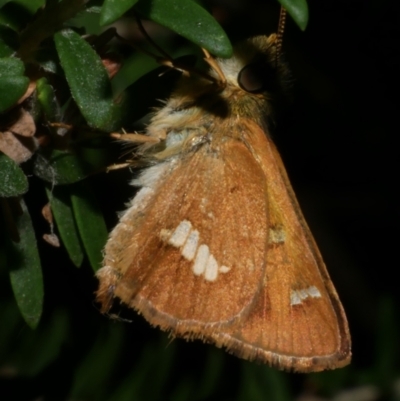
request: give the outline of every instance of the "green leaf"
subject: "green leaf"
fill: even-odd
[[[46,47],[42,47],[38,49],[35,53],[35,61],[40,67],[42,69],[47,72],[61,76],[65,76],[64,75],[63,71],[58,61],[58,56],[55,48],[50,46]]]
[[[23,74],[25,69],[24,65],[22,61],[16,58],[10,58],[4,58],[0,59],[0,73],[1,73],[0,77],[5,76],[18,76]]]
[[[31,20],[33,15],[37,10],[40,7],[45,4],[45,0],[14,0],[8,2],[0,7],[0,25],[6,26],[16,31],[21,29]]]
[[[70,196],[70,189],[65,186],[57,186],[52,189],[46,188],[46,192],[51,206],[51,208],[62,242],[66,249],[71,260],[75,266],[80,267],[83,261],[84,255],[83,247],[81,243],[72,208]]]
[[[278,0],[280,3],[287,11],[299,27],[303,32],[306,28],[308,23],[308,6],[306,0]]]
[[[0,197],[11,197],[20,195],[28,191],[28,181],[23,171],[14,161],[4,154],[0,153]]]
[[[61,116],[60,112],[53,87],[49,84],[47,78],[42,78],[37,80],[36,84],[37,96],[39,102],[44,112],[47,121],[53,122],[61,120]]]
[[[20,97],[24,94],[29,84],[29,79],[23,75],[24,71],[24,64],[19,59],[13,58],[0,58],[0,112],[4,111],[16,103]]]
[[[38,8],[44,5],[45,4],[45,0],[14,0],[11,2],[18,5],[22,8],[26,10],[30,13],[32,14],[36,12]]]
[[[140,0],[135,7],[143,17],[150,19],[162,25],[167,27],[201,47],[205,48],[215,55],[220,57],[227,58],[231,57],[233,49],[225,32],[217,22],[207,11],[194,1],[190,0]]]
[[[100,17],[100,25],[102,26],[107,25],[112,23],[119,18],[135,4],[136,4],[138,0],[105,0],[101,10]]]
[[[177,79],[181,77],[182,73],[176,70],[169,70],[165,67],[161,66],[143,75],[127,88],[124,91],[121,96],[121,100],[119,107],[121,110],[120,127],[129,128],[131,124],[151,111],[151,109],[160,105],[160,99],[166,99],[175,87]],[[180,62],[184,65],[195,65],[195,57],[191,55],[181,57],[175,60]]]
[[[28,22],[32,17],[32,13],[24,7],[14,2],[10,2],[4,5],[0,10],[0,25],[11,29],[16,32],[22,29]]]
[[[75,153],[56,150],[52,150],[50,154],[42,153],[38,152],[35,159],[33,172],[38,177],[54,185],[59,185],[75,183],[85,178],[92,170],[91,166],[85,163],[81,157]]]
[[[86,8],[85,11],[87,13],[96,14],[100,14],[102,6],[98,5],[90,5],[90,3],[89,3]]]
[[[22,96],[25,92],[28,87],[29,83],[29,79],[26,77],[24,77],[0,76],[0,94],[1,92],[0,101],[0,112],[4,111],[15,104]]]
[[[32,328],[36,328],[39,322],[42,312],[44,292],[43,285],[43,280],[39,255],[35,236],[30,215],[23,200],[21,200],[22,215],[15,217],[16,224],[20,237],[19,243],[10,242],[10,256],[9,260],[10,278],[14,295],[20,311],[27,324]]]
[[[112,100],[112,96],[111,85],[106,70],[103,65],[100,58],[90,45],[76,33],[67,29],[55,34],[55,42],[60,61],[65,73],[72,95],[78,106],[82,114],[90,126],[107,131],[113,116],[114,110],[114,104]]]
[[[96,271],[101,267],[102,261],[102,251],[105,245],[108,235],[107,229],[104,220],[103,216],[95,196],[87,182],[79,182],[73,186],[71,198],[72,205],[75,218],[82,241],[91,265],[94,271]]]
[[[83,9],[87,0],[47,0],[46,5],[35,17],[30,19],[28,24],[23,29],[19,38],[20,40],[20,46],[18,50],[19,57],[24,60],[30,60],[35,58],[35,53],[42,45],[46,38],[52,37],[55,33],[63,27],[64,23],[72,18]]]

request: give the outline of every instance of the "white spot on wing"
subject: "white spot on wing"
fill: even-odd
[[[314,286],[310,286],[310,287],[303,289],[297,290],[293,290],[291,291],[290,300],[292,306],[294,305],[298,305],[302,303],[302,301],[310,297],[313,298],[320,298],[321,294],[319,290]]]
[[[172,232],[171,231],[171,230],[166,229],[162,229],[160,232],[160,237],[162,241],[167,242],[168,242],[168,241],[170,237]]]
[[[199,206],[201,212],[210,219],[214,219],[215,218],[213,212],[208,210],[209,202],[207,198],[202,198],[200,203]]]
[[[310,296],[314,298],[318,298],[321,297],[321,294],[318,289],[314,286],[310,286],[308,289],[308,292]]]
[[[298,291],[292,291],[291,294],[290,299],[292,307],[294,305],[301,304],[302,301],[297,292]]]
[[[222,273],[226,273],[230,271],[231,269],[231,267],[226,266],[222,265],[219,269],[219,272]]]
[[[190,222],[186,220],[182,220],[171,236],[168,241],[169,244],[177,248],[180,247],[185,244],[186,240],[188,237],[192,226]]]
[[[210,254],[207,263],[204,275],[205,279],[209,281],[214,281],[217,279],[218,275],[218,264],[215,258],[212,254]]]
[[[277,227],[270,228],[269,233],[268,242],[271,244],[277,244],[284,243],[286,240],[286,234],[283,228],[284,227],[279,226]]]
[[[197,249],[199,241],[199,233],[197,230],[193,230],[188,237],[184,246],[181,252],[183,257],[190,261],[194,259]]]
[[[182,220],[174,230],[165,229],[161,229],[159,235],[162,241],[176,248],[180,248],[182,256],[189,261],[193,261],[192,270],[195,275],[199,276],[203,275],[205,280],[210,281],[216,281],[219,273],[223,274],[230,271],[232,268],[224,265],[219,266],[218,262],[213,254],[210,253],[209,245],[204,244],[200,244],[200,235],[199,231],[192,228],[191,222],[187,220]]]
[[[193,271],[195,275],[202,275],[205,271],[207,263],[209,256],[209,249],[207,245],[203,244],[201,245],[200,245],[198,249],[193,267]]]

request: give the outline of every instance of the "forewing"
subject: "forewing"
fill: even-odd
[[[263,289],[254,307],[245,321],[241,321],[237,326],[215,332],[212,338],[219,346],[224,346],[238,356],[248,359],[256,359],[284,369],[305,372],[339,367],[348,364],[350,360],[350,338],[347,322],[343,309],[319,252],[300,210],[279,155],[270,139],[266,137],[260,128],[249,121],[243,138],[262,167],[267,180],[269,227],[269,244],[267,254],[267,266],[263,280]]]
[[[151,323],[165,329],[171,329],[174,334],[201,338],[207,330],[230,325],[244,318],[250,311],[260,290],[264,275],[267,243],[267,207],[265,175],[248,148],[242,142],[229,138],[204,144],[197,150],[148,169],[139,180],[144,186],[137,194],[128,210],[112,233],[105,249],[105,267],[99,271],[100,285],[97,296],[104,310],[108,310],[110,297],[115,296],[144,315]]]

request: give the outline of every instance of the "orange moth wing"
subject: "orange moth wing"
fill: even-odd
[[[152,324],[170,332],[175,336],[211,342],[242,358],[261,361],[282,369],[307,372],[338,368],[351,362],[350,337],[346,316],[317,247],[303,217],[279,155],[269,136],[266,123],[271,114],[270,95],[264,84],[269,71],[273,73],[272,91],[278,86],[281,69],[275,58],[276,35],[252,39],[237,47],[235,57],[228,60],[217,60],[219,74],[224,74],[223,85],[211,84],[203,79],[183,77],[177,89],[153,118],[147,129],[145,144],[138,150],[150,164],[132,184],[141,187],[110,236],[105,249],[104,267],[97,272],[100,283],[96,297],[107,313],[115,297],[142,314]],[[241,87],[252,84],[250,93]]]
[[[267,265],[263,282],[263,289],[245,322],[232,328],[219,330],[213,334],[212,339],[220,346],[224,346],[237,355],[247,359],[255,359],[275,366],[302,372],[317,371],[345,366],[350,362],[350,336],[345,314],[315,242],[302,215],[280,157],[272,142],[257,125],[248,120],[248,134],[243,137],[252,145],[266,177],[267,187],[269,226],[270,224],[267,255]]]
[[[189,332],[203,332],[207,327],[230,325],[235,321],[243,319],[252,307],[261,288],[266,259],[267,213],[266,183],[263,171],[244,144],[237,140],[229,139],[219,142],[205,144],[195,153],[179,159],[165,162],[150,168],[139,179],[142,187],[111,236],[105,250],[105,267],[100,275],[116,274],[113,294],[125,303],[141,312],[152,324],[173,330],[177,335]],[[102,282],[106,287],[98,291],[107,294],[109,284]]]

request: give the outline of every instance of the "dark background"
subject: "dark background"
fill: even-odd
[[[140,317],[127,311],[118,312],[121,318],[133,321],[111,320],[101,315],[93,301],[96,282],[87,263],[78,270],[72,266],[64,249],[53,248],[39,239],[45,282],[45,312],[38,329],[32,332],[19,317],[6,276],[3,272],[0,295],[1,321],[0,334],[0,398],[6,400],[78,400],[289,400],[294,399],[311,400],[315,394],[329,399],[345,392],[366,391],[363,400],[399,400],[399,295],[398,286],[399,212],[397,199],[398,149],[396,140],[399,102],[400,24],[400,5],[399,1],[309,0],[310,22],[304,34],[289,19],[284,39],[284,51],[293,76],[293,100],[283,114],[273,135],[307,220],[319,246],[348,316],[353,342],[353,360],[350,366],[337,371],[306,375],[278,372],[267,367],[239,360],[209,345],[167,339],[167,335],[152,328]],[[280,8],[264,1],[207,1],[214,14],[233,39],[275,31]],[[128,170],[110,174],[102,174],[91,178],[110,229],[117,223],[117,213],[135,192],[127,183],[131,174]],[[26,200],[39,237],[49,230],[40,215],[40,205],[46,204],[45,193],[38,180],[32,177]],[[179,46],[181,39],[170,39]]]

